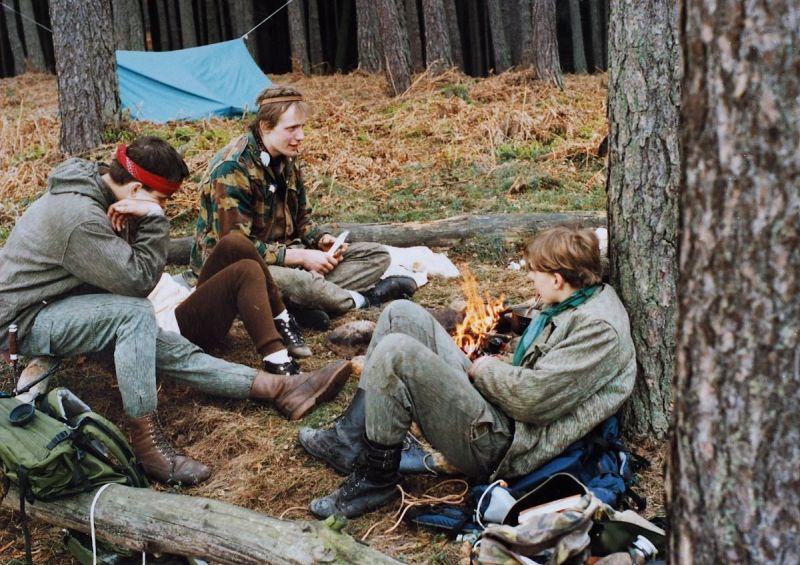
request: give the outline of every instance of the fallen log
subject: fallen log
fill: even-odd
[[[501,214],[485,215],[464,215],[427,222],[387,223],[366,224],[344,223],[325,224],[321,227],[327,231],[337,234],[346,229],[350,231],[349,241],[371,241],[399,247],[423,245],[430,247],[451,247],[475,236],[490,237],[499,237],[508,243],[515,243],[526,239],[536,232],[556,225],[567,224],[578,224],[588,227],[604,227],[606,223],[605,212],[578,212],[572,213]],[[193,238],[185,237],[171,240],[169,248],[169,262],[173,264],[188,264]]]
[[[107,488],[100,496],[95,509],[95,530],[98,538],[132,550],[190,556],[221,564],[305,564],[320,563],[395,564],[399,562],[327,526],[324,522],[288,521],[270,517],[233,505],[210,499],[134,488],[114,484]],[[89,533],[89,514],[95,491],[51,502],[38,501],[25,507],[28,516],[59,526]],[[18,511],[19,492],[12,486],[1,501],[3,507]]]

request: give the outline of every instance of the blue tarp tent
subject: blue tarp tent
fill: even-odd
[[[131,118],[159,122],[172,120],[192,120],[215,116],[241,115],[245,109],[254,112],[257,94],[271,83],[253,60],[241,38],[220,43],[175,51],[161,52],[117,51],[116,55],[122,108],[130,112]]]

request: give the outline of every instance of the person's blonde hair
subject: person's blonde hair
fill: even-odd
[[[258,135],[261,123],[264,122],[267,128],[271,130],[275,127],[283,114],[293,105],[297,105],[297,108],[307,116],[310,112],[310,107],[303,99],[302,93],[297,89],[289,86],[273,85],[263,90],[257,98],[257,103],[259,107],[255,119],[250,123],[249,127],[254,134]],[[278,99],[279,101],[271,102],[272,99]]]
[[[582,288],[600,283],[602,276],[602,268],[598,238],[593,230],[562,226],[545,230],[537,234],[526,248],[524,255],[529,270],[551,273],[559,273],[565,281],[575,288]]]

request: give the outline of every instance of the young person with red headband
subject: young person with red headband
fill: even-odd
[[[350,374],[350,364],[343,361],[315,372],[292,375],[269,373],[209,356],[180,333],[158,329],[152,304],[147,299],[164,271],[170,227],[162,207],[189,173],[180,155],[166,141],[153,137],[143,137],[118,150],[109,167],[80,159],[70,159],[54,169],[48,181],[48,190],[20,217],[0,254],[0,348],[6,348],[8,325],[16,322],[21,355],[67,357],[96,352],[113,345],[115,369],[134,450],[149,477],[163,482],[198,483],[211,476],[207,466],[175,451],[161,431],[157,418],[156,374],[180,379],[210,394],[271,402],[275,408],[294,420],[301,417],[316,404],[336,393]],[[183,327],[189,333],[198,331],[196,327]],[[189,317],[190,326],[200,322]]]

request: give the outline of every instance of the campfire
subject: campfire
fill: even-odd
[[[462,267],[463,277],[462,286],[467,303],[463,321],[457,325],[453,338],[458,347],[468,355],[471,359],[475,359],[487,350],[487,342],[492,336],[498,322],[505,309],[504,302],[506,296],[502,295],[497,299],[492,299],[489,293],[485,292],[485,299],[481,297],[475,277],[467,267]]]

